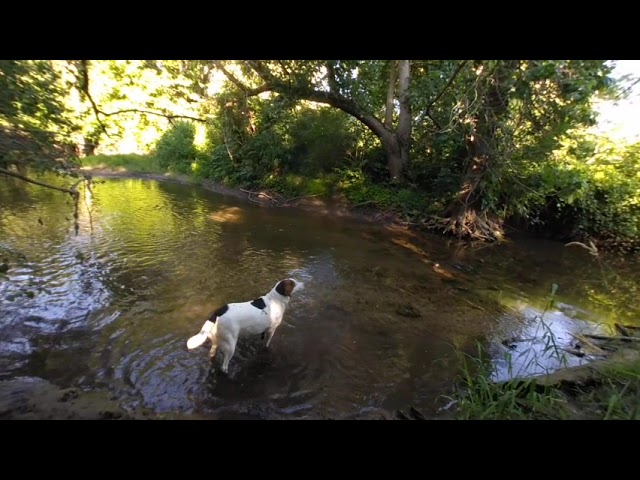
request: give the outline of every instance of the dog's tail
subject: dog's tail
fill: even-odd
[[[191,337],[187,342],[187,348],[192,349],[196,348],[200,346],[209,338],[214,338],[217,330],[216,316],[214,315],[204,323],[199,333]]]

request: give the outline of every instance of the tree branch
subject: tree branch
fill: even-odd
[[[247,87],[221,65],[220,62],[214,61],[214,63],[225,75],[228,79],[242,90],[251,92],[259,89],[262,91],[273,91],[277,93],[288,95],[294,98],[302,100],[306,100],[330,105],[343,111],[358,119],[366,126],[379,138],[389,140],[391,133],[380,120],[373,115],[364,111],[361,107],[351,100],[334,91],[329,92],[319,91],[310,87],[300,86],[292,87],[288,84],[274,76],[268,68],[259,61],[255,60],[248,60],[247,63],[266,84],[253,90],[248,90]]]
[[[443,88],[437,96],[430,102],[425,111],[425,115],[431,119],[439,130],[441,130],[439,123],[435,120],[431,114],[430,110],[433,106],[442,96],[447,89],[448,89],[467,62],[467,60],[463,60],[460,64],[456,69]]]
[[[45,187],[51,189],[67,193],[75,197],[79,195],[79,194],[76,188],[79,183],[78,182],[70,189],[49,184],[32,179],[19,173],[8,170],[4,168],[0,168],[0,173],[4,174],[8,176],[14,177],[33,184]]]
[[[271,87],[267,84],[251,89],[245,85],[230,72],[224,67],[220,61],[213,60],[214,65],[237,87],[244,92],[247,97],[255,96],[267,91],[271,90]]]
[[[332,91],[328,92],[316,90],[309,86],[299,86],[292,87],[275,77],[266,66],[264,66],[260,61],[250,60],[246,63],[271,87],[270,89],[277,93],[289,95],[298,99],[311,101],[330,105],[343,111],[358,119],[374,133],[377,137],[387,139],[391,136],[391,132],[385,128],[384,124],[372,114],[366,112],[352,100],[343,96],[337,92]]]
[[[204,123],[207,121],[206,120],[186,115],[171,115],[147,110],[135,109],[127,109],[110,112],[106,112],[100,109],[92,97],[89,90],[89,83],[88,64],[87,60],[81,60],[78,70],[79,74],[79,86],[81,91],[85,94],[91,105],[95,115],[96,119],[99,123],[102,130],[108,137],[111,137],[100,117],[100,115],[107,117],[125,113],[139,113],[160,116],[164,117],[170,120],[183,118]]]
[[[277,78],[271,73],[267,67],[263,65],[260,61],[253,60],[246,61],[260,77],[268,84],[273,84],[278,83]]]
[[[107,130],[105,125],[101,120],[99,115],[101,113],[91,95],[89,91],[88,60],[80,60],[80,65],[78,71],[81,77],[80,80],[80,89],[85,95],[89,101],[91,105],[94,112],[95,117],[104,133],[110,138],[112,137]]]
[[[177,119],[188,119],[200,122],[206,122],[206,120],[200,118],[184,115],[172,115],[155,112],[146,110],[136,109],[127,109],[123,110],[119,110],[114,112],[106,112],[98,110],[102,115],[106,116],[110,116],[125,113],[138,113],[147,114],[165,117],[170,120]]]

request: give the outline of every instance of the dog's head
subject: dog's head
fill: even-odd
[[[291,297],[292,294],[297,291],[302,290],[304,286],[303,282],[298,281],[291,278],[287,278],[279,281],[275,286],[274,290],[279,294],[286,297]]]

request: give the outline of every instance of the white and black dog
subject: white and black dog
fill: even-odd
[[[304,283],[290,278],[279,281],[268,293],[254,300],[240,303],[229,303],[215,310],[205,322],[199,333],[191,337],[187,342],[187,349],[199,348],[208,338],[212,344],[209,356],[213,362],[218,346],[223,355],[222,372],[227,373],[230,360],[234,354],[237,341],[242,336],[249,334],[262,334],[262,338],[267,337],[266,347],[268,347],[275,332],[282,321],[286,309],[293,293],[304,288]]]

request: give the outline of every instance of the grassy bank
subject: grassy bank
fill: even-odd
[[[161,166],[162,162],[152,155],[122,154],[118,155],[103,155],[89,156],[82,159],[82,167],[89,169],[106,169],[124,173],[139,174],[170,174],[185,175],[196,181],[206,179],[231,188],[241,188],[254,191],[266,191],[277,194],[281,203],[293,199],[311,197],[323,200],[340,200],[349,205],[360,209],[378,212],[380,217],[394,218],[406,223],[413,223],[437,211],[443,205],[436,205],[423,193],[414,189],[374,184],[366,180],[364,176],[352,171],[338,171],[332,174],[323,174],[312,178],[296,174],[269,175],[260,181],[243,181],[223,175],[204,175],[195,162],[191,171],[179,171]]]
[[[577,367],[561,368],[548,374],[525,378],[516,378],[506,381],[492,381],[493,368],[490,356],[481,344],[477,344],[476,355],[459,352],[461,363],[461,378],[455,394],[456,418],[485,420],[532,419],[564,420],[571,419],[593,420],[616,419],[640,419],[640,327],[615,325],[621,336],[600,336],[597,340],[587,335],[576,335],[570,349],[562,345],[545,319],[546,314],[554,304],[557,285],[553,284],[545,307],[539,317],[536,338],[545,347],[530,357],[531,349],[526,349],[523,353],[528,361],[525,370],[540,364],[541,357],[555,359],[560,366],[568,366],[567,355],[595,355],[597,359]],[[508,350],[503,358],[510,367],[507,371],[513,371],[513,356]]]
[[[160,166],[156,158],[150,155],[126,154],[120,154],[118,155],[98,155],[82,158],[82,166],[91,169],[112,169],[118,171],[133,173],[167,173]]]
[[[531,419],[544,420],[640,420],[640,351],[634,348],[623,352],[616,358],[587,365],[564,370],[545,376],[527,379],[516,379],[506,382],[491,382],[488,373],[476,360],[468,359],[463,368],[463,378],[455,399],[457,403],[456,419],[496,420]]]

